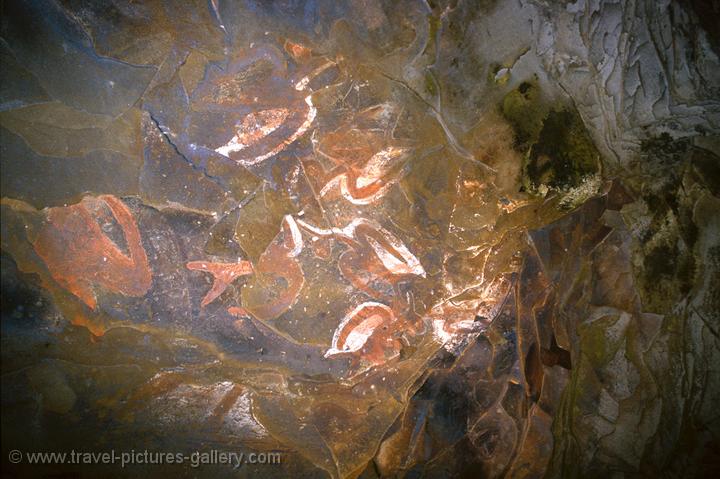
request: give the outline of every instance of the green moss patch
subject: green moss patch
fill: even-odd
[[[544,121],[548,113],[548,108],[540,100],[540,92],[536,84],[532,82],[523,82],[515,89],[510,92],[504,97],[501,108],[504,116],[512,126],[515,132],[516,140],[516,146],[522,151],[527,151],[530,145],[536,141],[542,129]]]
[[[501,105],[502,113],[514,129],[517,149],[526,153],[523,183],[527,191],[536,191],[542,186],[564,190],[579,186],[585,178],[598,172],[600,155],[593,143],[577,111],[571,107],[549,105],[542,101],[541,93],[536,83],[532,81],[525,81],[505,96]]]
[[[573,110],[566,109],[557,111],[551,110],[544,122],[537,141],[531,148],[526,169],[528,178],[536,185],[543,184],[558,188],[574,187],[580,184],[583,178],[598,172],[599,153],[592,142],[578,113]]]

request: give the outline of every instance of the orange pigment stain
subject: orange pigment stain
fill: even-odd
[[[105,195],[97,197],[86,197],[80,203],[65,207],[55,207],[47,210],[46,221],[33,244],[35,250],[45,263],[51,276],[57,283],[77,297],[91,309],[95,309],[97,305],[95,287],[129,296],[143,296],[152,285],[152,274],[137,225],[131,213],[124,203],[114,196]],[[98,222],[102,220],[102,205],[107,206],[123,232],[129,254],[125,254],[102,230]]]
[[[344,198],[354,204],[369,204],[380,198],[395,179],[395,173],[410,149],[391,145],[391,134],[380,126],[386,119],[391,109],[386,105],[379,105],[368,109],[360,113],[354,122],[342,126],[337,130],[324,135],[318,146],[318,152],[333,162],[335,166],[333,170],[339,172],[322,186],[320,194],[324,196],[337,187]]]
[[[397,356],[403,344],[399,339],[405,329],[405,321],[398,320],[393,312],[388,306],[374,302],[366,302],[357,307],[346,315],[336,330],[333,339],[331,348],[325,353],[325,358],[337,355],[352,355],[360,358],[374,365],[380,365]]]
[[[278,317],[295,303],[298,295],[304,284],[305,278],[301,266],[296,258],[302,250],[303,246],[302,236],[294,219],[289,215],[284,218],[281,231],[260,257],[255,268],[256,276],[255,281],[244,289],[245,307],[253,316],[261,320],[270,320]]]
[[[407,275],[425,276],[425,272],[415,257],[397,239],[391,240],[380,231],[367,223],[359,223],[355,229],[352,241],[346,241],[352,246],[339,257],[338,266],[343,276],[358,289],[374,297],[382,297],[389,300],[392,295],[394,286]]]
[[[200,261],[187,262],[186,267],[191,270],[207,272],[213,275],[214,281],[212,287],[202,300],[201,306],[205,307],[221,295],[231,283],[235,281],[238,277],[251,274],[253,270],[251,263],[247,261],[241,261],[237,263],[219,263]]]
[[[224,75],[217,80],[218,84],[211,102],[223,106],[233,97],[242,98],[242,104],[256,108],[259,97],[271,105],[283,107],[267,109],[259,109],[246,115],[240,123],[236,125],[235,133],[226,144],[215,147],[216,152],[235,161],[244,166],[255,165],[275,156],[306,134],[314,122],[317,114],[317,108],[313,105],[312,92],[309,88],[310,81],[336,63],[328,61],[301,77],[299,72],[295,78],[287,78],[285,68],[279,66],[275,67],[281,75],[275,78],[282,86],[274,91],[269,91],[269,78],[250,89],[235,77]],[[286,52],[299,64],[309,61],[311,54],[310,49],[299,44],[288,41],[284,44]],[[262,64],[261,56],[256,64]],[[248,95],[251,90],[254,95]]]
[[[71,323],[76,326],[84,327],[88,329],[92,335],[90,339],[93,343],[96,337],[99,337],[104,335],[106,331],[105,327],[95,322],[89,318],[81,314],[77,314],[71,317]]]
[[[302,45],[298,43],[293,42],[287,39],[284,44],[284,48],[287,53],[290,54],[295,61],[301,63],[306,61],[310,58],[312,53],[311,49]]]
[[[250,313],[245,309],[241,307],[235,306],[231,307],[230,306],[227,310],[229,314],[234,315],[232,316],[243,317],[250,316]],[[241,321],[240,324],[244,324]]]
[[[215,149],[217,153],[232,159],[242,165],[249,166],[260,163],[278,154],[305,134],[313,123],[318,110],[313,106],[311,95],[307,95],[302,102],[297,104],[293,110],[282,109],[268,110],[251,114],[245,118],[239,127],[235,136],[226,144]],[[282,127],[285,134],[277,138],[273,133]],[[245,154],[250,148],[254,148],[258,154],[254,156]],[[242,143],[246,140],[250,143]]]
[[[202,300],[201,307],[206,306],[219,297],[232,282],[242,275],[253,275],[243,289],[243,307],[232,307],[228,310],[230,314],[243,316],[249,314],[260,320],[275,319],[294,304],[305,281],[304,273],[297,259],[304,245],[301,233],[294,219],[289,215],[284,217],[281,230],[262,254],[254,266],[248,261],[241,261],[237,263],[215,263],[203,261],[195,261],[187,263],[187,269],[209,272],[214,276],[215,280],[211,289]]]
[[[249,113],[242,121],[238,127],[236,135],[224,147],[220,147],[215,151],[228,157],[233,153],[242,151],[259,143],[282,126],[290,114],[289,110],[283,108],[279,108]]]

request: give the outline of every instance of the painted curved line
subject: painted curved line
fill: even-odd
[[[339,324],[334,333],[331,346],[324,355],[327,358],[339,354],[355,352],[361,349],[370,337],[376,328],[380,323],[376,324],[369,332],[364,331],[360,333],[358,338],[354,341],[352,347],[346,348],[344,346],[347,340],[341,342],[341,337],[346,333],[345,329],[350,325],[351,321],[357,317],[359,313],[365,309],[372,308],[377,308],[384,312],[391,320],[395,318],[391,308],[384,304],[376,302],[370,301],[359,305],[344,317]],[[360,326],[366,321],[373,317],[371,316],[355,327]],[[353,331],[347,331],[348,338]]]
[[[373,203],[384,195],[388,189],[394,182],[385,183],[381,180],[377,180],[373,183],[360,188],[357,185],[357,179],[355,179],[356,186],[352,186],[346,172],[331,179],[321,190],[319,194],[322,197],[329,193],[334,187],[339,186],[342,196],[351,203],[357,205],[367,205]]]
[[[245,302],[243,307],[259,320],[268,320],[276,318],[296,303],[300,291],[305,283],[305,277],[299,262],[295,259],[303,249],[304,244],[301,232],[294,218],[287,214],[283,219],[282,229],[262,254],[258,260],[255,271],[259,276],[269,278],[276,277],[283,278],[287,284],[282,291],[276,291],[276,298],[267,302]]]
[[[98,197],[86,197],[79,203],[70,206],[49,208],[47,215],[47,222],[33,243],[33,248],[46,265],[51,277],[65,289],[77,297],[93,310],[98,305],[94,285],[128,296],[142,296],[152,287],[152,273],[136,222],[127,206],[115,196],[103,195]],[[128,250],[127,255],[103,232],[98,223],[98,219],[92,212],[101,201],[106,205],[122,230]]]
[[[245,166],[252,166],[268,159],[276,155],[302,136],[307,131],[314,121],[317,114],[317,109],[313,106],[311,95],[308,95],[304,100],[308,107],[305,119],[298,129],[268,152],[251,159],[235,159],[234,161]],[[230,158],[229,154],[240,151],[249,146],[242,143],[240,139],[242,134],[238,133],[225,145],[215,149],[216,152],[226,157]]]
[[[383,196],[394,182],[383,183],[380,179],[368,186],[362,188],[362,190],[370,190],[373,192],[369,193],[364,193],[358,194],[361,190],[360,188],[350,186],[350,184],[347,176],[343,176],[341,179],[340,185],[342,196],[353,204],[360,205],[365,205],[372,204]]]
[[[259,141],[266,137],[281,127],[287,119],[289,115],[289,111],[285,108],[263,110],[249,113],[242,121],[240,128],[228,144],[215,150],[216,152],[229,157],[230,153],[241,151],[251,146],[254,141]]]
[[[212,274],[214,279],[212,287],[201,301],[201,307],[205,307],[219,297],[227,288],[232,283],[240,276],[252,274],[253,268],[250,262],[246,261],[241,261],[237,263],[219,263],[203,261],[192,261],[185,264],[189,270],[202,271]]]
[[[317,110],[312,101],[312,95],[307,95],[304,99],[308,109],[304,120],[295,132],[266,153],[251,159],[236,159],[235,161],[245,166],[252,166],[275,156],[306,133],[314,121],[317,115]],[[216,152],[228,158],[231,153],[241,151],[249,146],[240,141],[244,133],[238,132],[226,145],[216,148]],[[294,87],[298,92],[306,89],[310,81],[323,71],[332,66],[334,62],[327,62],[299,81]],[[267,136],[279,127],[278,126],[264,134]]]
[[[304,245],[302,234],[294,218],[290,215],[286,215],[284,218],[284,222],[287,226],[290,233],[289,237],[292,241],[292,245],[288,254],[289,257],[296,257],[302,252]],[[286,248],[287,246],[287,238],[286,241]]]
[[[334,62],[328,61],[316,69],[308,75],[304,77],[294,86],[297,91],[301,91],[307,88],[311,80],[324,71],[335,64]]]
[[[426,272],[418,259],[396,236],[373,221],[363,218],[355,218],[345,227],[341,229],[335,227],[327,229],[317,227],[301,219],[297,220],[297,224],[318,236],[335,236],[355,241],[360,240],[359,233],[362,236],[386,268],[393,274],[412,274],[426,278]],[[380,235],[384,241],[391,247],[392,251],[371,236],[373,231]],[[370,234],[357,231],[363,227],[370,230]]]

